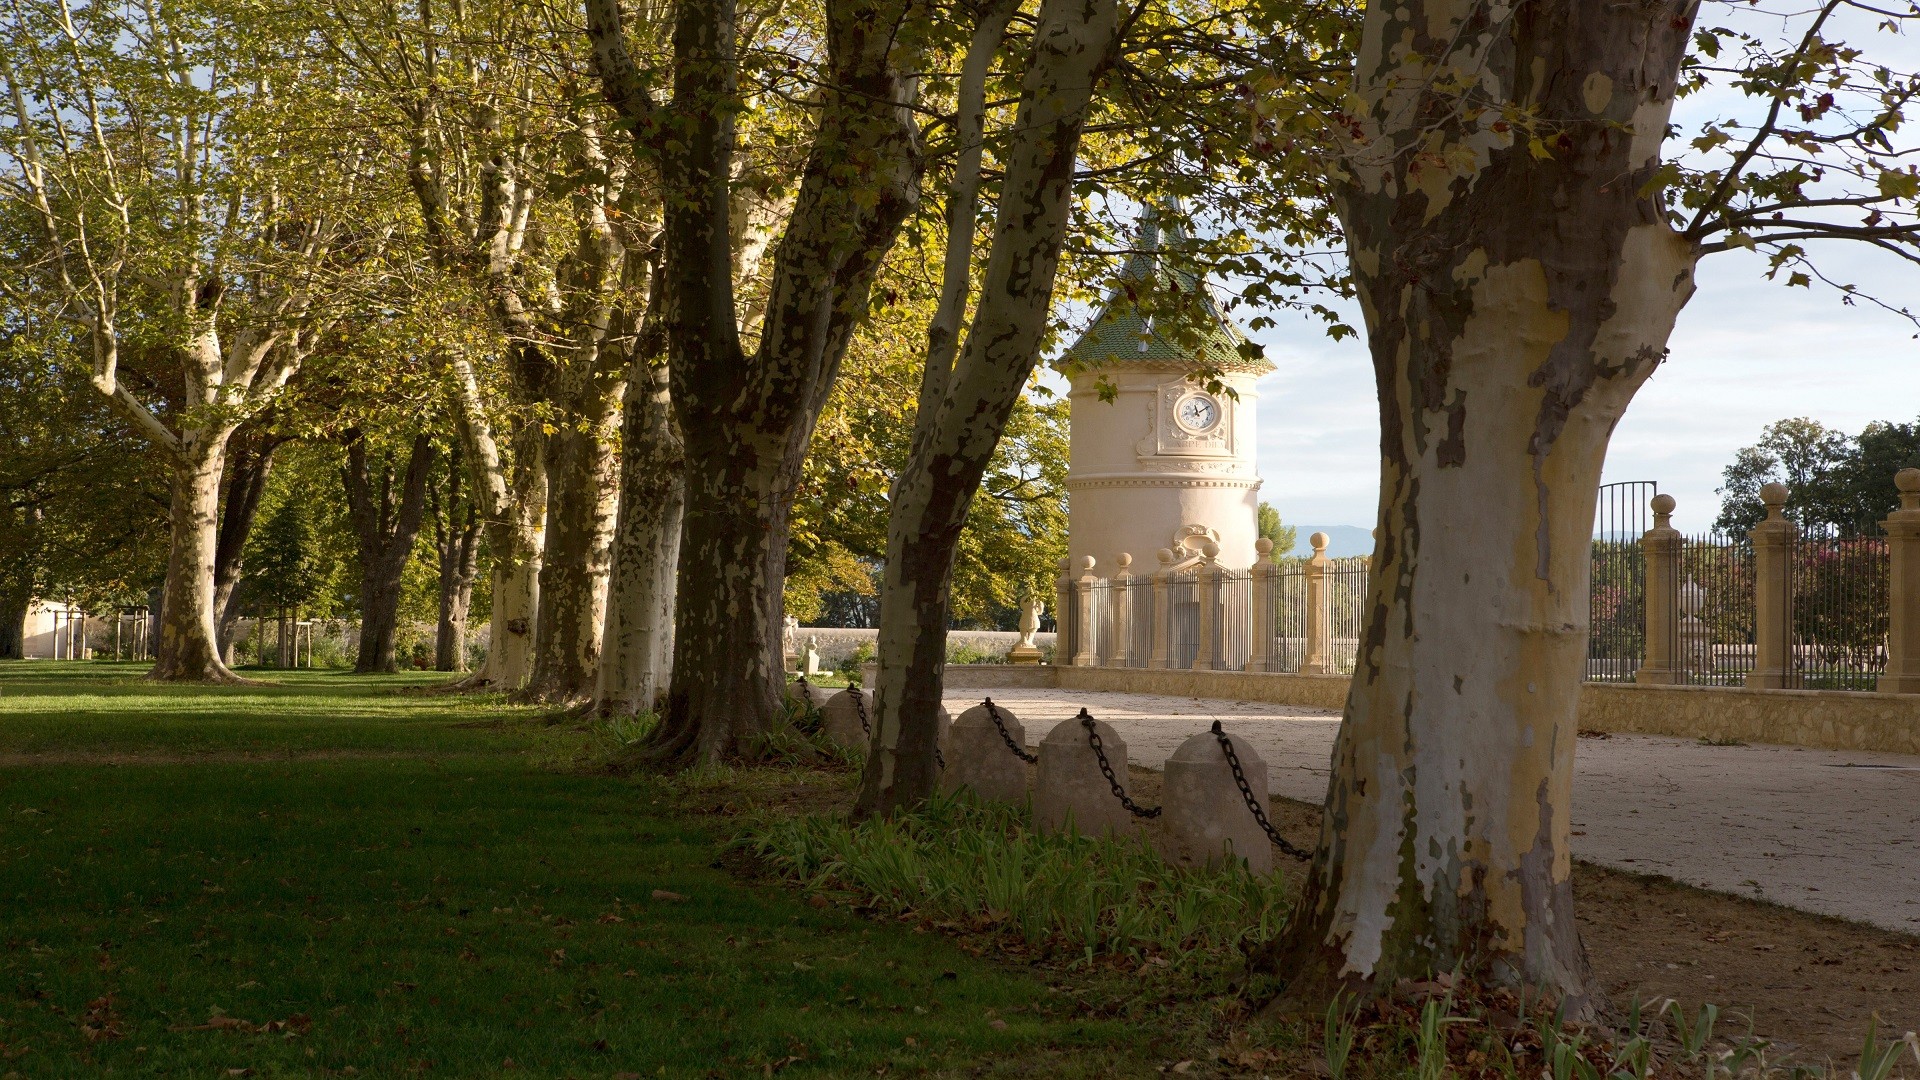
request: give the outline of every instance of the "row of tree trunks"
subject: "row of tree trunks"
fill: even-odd
[[[670,679],[677,575],[684,507],[683,452],[673,415],[666,369],[660,365],[650,370],[642,367],[630,374],[623,403],[619,507],[615,529],[605,628],[593,709],[602,716],[629,716],[655,708]]]
[[[477,576],[481,525],[472,497],[465,495],[464,450],[457,440],[448,455],[443,487],[429,488],[429,512],[433,527],[433,543],[439,583],[434,668],[444,672],[467,672],[466,645],[472,590]]]
[[[364,434],[356,429],[346,435],[348,458],[342,477],[355,532],[361,570],[360,635],[354,671],[359,674],[396,672],[396,633],[402,578],[424,519],[427,485],[435,452],[431,437],[423,432],[414,436],[402,476],[397,477],[393,452],[380,451],[378,465],[371,461]]]
[[[564,421],[547,439],[547,514],[539,579],[533,669],[523,694],[531,700],[564,704],[586,700],[594,691],[605,619],[618,474],[614,425],[623,389],[623,383],[589,378],[589,385],[565,400]]]
[[[1115,56],[1121,22],[1115,0],[1045,0],[1040,9],[1012,140],[1001,157],[1005,171],[991,247],[971,328],[956,364],[940,344],[953,331],[935,319],[911,457],[892,489],[878,647],[876,718],[858,807],[863,814],[884,814],[921,804],[933,794],[938,779],[936,720],[941,704],[954,553],[972,500],[1039,354],[1052,305],[1055,277],[1070,223],[1072,185],[1082,134],[1095,87]],[[950,243],[970,246],[975,226],[969,210],[966,220],[952,223]],[[950,260],[949,278],[970,273],[969,258]],[[1001,36],[988,12],[988,56]],[[948,294],[955,317],[964,306],[964,290]]]
[[[1694,1],[1526,5],[1510,10],[1425,0],[1368,4],[1356,87],[1365,106],[1338,196],[1376,374],[1382,432],[1379,537],[1358,664],[1333,758],[1321,843],[1291,925],[1267,965],[1292,982],[1288,995],[1313,1008],[1338,986],[1366,990],[1442,970],[1547,993],[1579,1016],[1590,1008],[1587,965],[1574,920],[1569,833],[1578,700],[1587,638],[1591,532],[1598,480],[1612,427],[1664,354],[1677,313],[1692,293],[1695,244],[1672,232],[1650,187],[1695,9]]]

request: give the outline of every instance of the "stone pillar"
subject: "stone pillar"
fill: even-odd
[[[1172,617],[1170,599],[1170,591],[1174,554],[1170,548],[1160,548],[1156,556],[1159,566],[1152,580],[1153,602],[1152,651],[1147,665],[1153,669],[1166,669],[1169,665]]]
[[[1671,495],[1658,494],[1650,501],[1655,523],[1641,538],[1644,563],[1644,625],[1643,660],[1635,675],[1635,683],[1666,685],[1685,683],[1685,661],[1678,641],[1680,561],[1683,539],[1679,531],[1671,526],[1671,516],[1677,502]]]
[[[1272,560],[1273,541],[1262,536],[1256,542],[1256,561],[1249,573],[1249,652],[1245,671],[1264,672],[1272,669],[1276,621],[1273,603],[1274,579],[1279,569]]]
[[[820,708],[823,720],[822,731],[829,740],[843,747],[867,747],[870,742],[870,722],[875,713],[873,695],[856,688],[842,689],[828,698]],[[867,723],[861,722],[864,714]]]
[[[1331,624],[1327,580],[1331,561],[1325,553],[1330,539],[1324,532],[1314,532],[1309,540],[1313,553],[1306,565],[1306,638],[1303,662],[1299,673],[1312,675],[1335,674],[1331,646]]]
[[[1064,832],[1070,827],[1085,835],[1127,835],[1139,828],[1135,818],[1112,793],[1110,784],[1101,772],[1086,729],[1078,719],[1069,719],[1056,724],[1040,744],[1033,794],[1036,828],[1045,833]],[[1110,725],[1096,720],[1094,730],[1099,734],[1108,762],[1124,786],[1127,775],[1127,746]]]
[[[1193,665],[1193,670],[1211,670],[1215,667],[1213,656],[1222,639],[1222,572],[1217,559],[1220,550],[1218,544],[1209,541],[1202,546],[1203,561],[1196,571],[1195,580],[1197,608],[1197,649]]]
[[[947,739],[946,764],[940,779],[941,790],[951,792],[969,790],[980,800],[1024,805],[1027,798],[1027,764],[1009,748],[986,705],[982,704],[967,709],[953,722]],[[996,709],[1009,735],[1023,750],[1026,746],[1024,728],[1011,710],[996,704]]]
[[[1774,482],[1763,486],[1760,493],[1768,515],[1751,532],[1754,551],[1755,607],[1755,663],[1744,684],[1750,688],[1788,688],[1797,682],[1792,652],[1792,603],[1790,565],[1797,528],[1783,513],[1789,494],[1785,484]]]
[[[1888,660],[1885,673],[1878,679],[1877,690],[1883,693],[1920,693],[1920,469],[1906,468],[1896,474],[1895,483],[1900,493],[1901,506],[1880,524],[1888,537],[1889,567],[1889,599]]]
[[[1094,573],[1096,561],[1091,555],[1083,558],[1082,574],[1073,582],[1076,606],[1076,641],[1071,663],[1075,666],[1096,666],[1098,662],[1099,635],[1096,616],[1094,591],[1099,582]]]
[[[1063,666],[1071,663],[1076,647],[1073,619],[1075,604],[1070,571],[1070,561],[1065,558],[1058,560],[1057,568],[1055,616],[1056,622],[1055,665]]]
[[[1202,866],[1234,858],[1244,859],[1251,871],[1260,875],[1273,870],[1272,846],[1237,787],[1217,736],[1210,731],[1187,738],[1167,761],[1164,771],[1161,847],[1163,856],[1179,866]],[[1268,805],[1268,771],[1265,763],[1245,739],[1228,735],[1253,795],[1265,811]]]
[[[1127,668],[1132,662],[1132,643],[1134,612],[1132,587],[1134,579],[1129,569],[1132,559],[1131,553],[1121,552],[1115,556],[1117,571],[1109,583],[1109,645],[1106,666]]]

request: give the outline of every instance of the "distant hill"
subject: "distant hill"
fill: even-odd
[[[1309,539],[1314,532],[1325,532],[1329,538],[1327,553],[1331,558],[1372,555],[1374,545],[1371,528],[1342,525],[1327,526],[1313,525],[1298,525],[1296,529],[1296,546],[1290,554],[1303,557],[1312,555]]]

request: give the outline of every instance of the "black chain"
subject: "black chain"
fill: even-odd
[[[859,687],[851,687],[856,713],[864,735],[871,738],[871,730],[864,702],[864,693]]]
[[[811,693],[812,689],[803,673],[795,679],[801,692],[800,699],[800,718],[797,728],[804,733],[813,734],[821,728],[821,716],[819,710],[814,706]]]
[[[1281,835],[1270,822],[1264,808],[1253,793],[1233,746],[1230,737],[1223,731],[1221,721],[1215,719],[1211,729],[1222,749],[1234,780],[1250,812],[1272,843],[1284,853],[1298,860],[1311,860],[1312,853],[1294,846]]]
[[[1144,808],[1137,805],[1126,793],[1116,776],[1114,770],[1105,753],[1101,739],[1096,729],[1096,721],[1086,709],[1082,707],[1078,719],[1088,733],[1089,744],[1094,752],[1100,770],[1109,783],[1113,794],[1126,809],[1136,816],[1148,819],[1160,817],[1164,807]]]
[[[989,697],[983,699],[983,703],[1006,745],[1015,756],[1029,764],[1035,764],[1038,759],[1037,755],[1028,752],[1011,736],[996,706]]]

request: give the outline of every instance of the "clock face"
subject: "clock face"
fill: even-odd
[[[1185,398],[1179,402],[1176,412],[1177,419],[1182,426],[1193,432],[1203,432],[1212,429],[1220,418],[1220,407],[1212,397],[1201,395],[1193,395]]]

